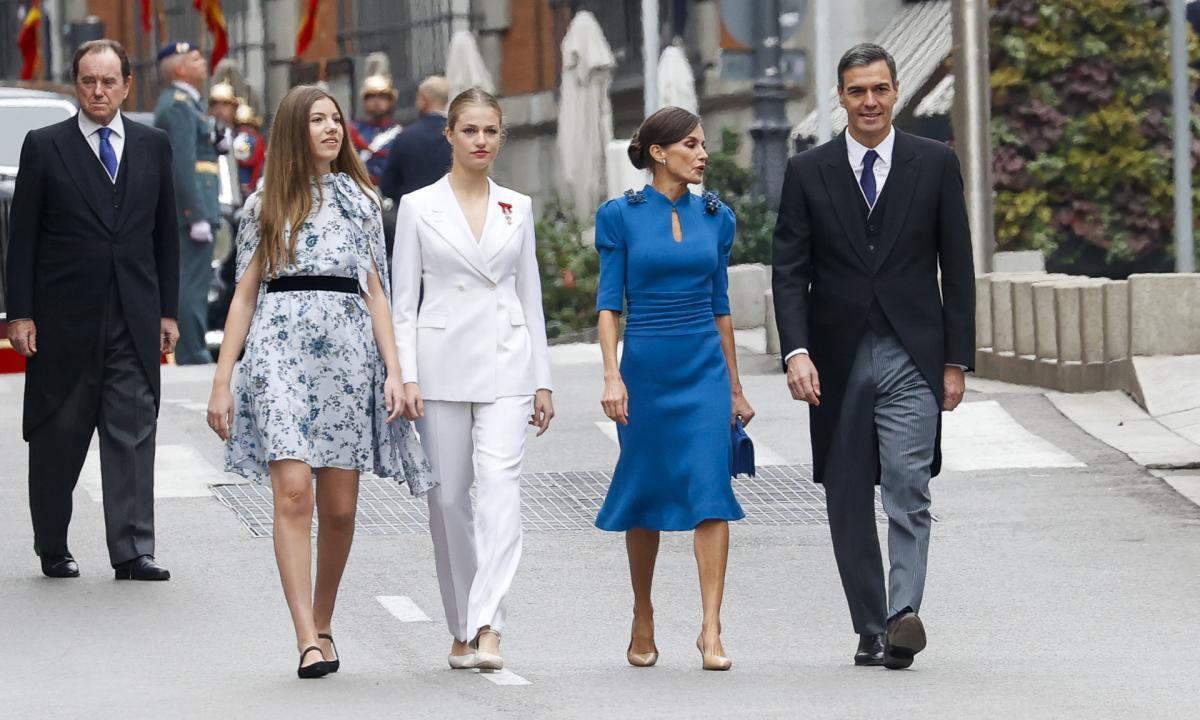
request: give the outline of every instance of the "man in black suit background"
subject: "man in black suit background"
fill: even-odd
[[[165,133],[122,117],[120,107],[130,91],[131,64],[123,47],[110,39],[83,43],[73,57],[72,73],[81,111],[73,118],[29,133],[24,141],[12,205],[7,276],[10,342],[27,360],[22,434],[29,444],[29,493],[35,548],[45,575],[58,578],[77,577],[80,571],[66,544],[74,491],[94,431],[98,429],[107,545],[117,579],[167,580],[170,572],[154,563],[154,450],[160,390],[159,354],[172,352],[179,335],[175,319],[178,301],[179,253],[170,147]]]
[[[424,79],[418,88],[416,104],[420,113],[420,119],[405,128],[393,142],[380,184],[380,192],[392,202],[391,208],[397,207],[403,195],[435,183],[450,170],[451,148],[444,135],[449,88],[446,78],[441,76],[431,76]],[[387,238],[387,249],[390,258],[393,239],[390,234]]]
[[[809,402],[815,480],[824,484],[834,552],[859,644],[855,664],[905,668],[926,645],[925,628],[918,615],[924,588],[930,528],[929,479],[940,471],[940,410],[953,411],[965,393],[964,372],[972,367],[974,352],[974,268],[959,165],[953,151],[943,144],[904,133],[892,126],[892,112],[899,90],[894,59],[878,45],[864,44],[848,50],[838,65],[839,96],[848,116],[848,129],[833,140],[789,159],[774,240],[773,296],[789,388],[795,399]],[[890,567],[886,588],[874,513],[874,485],[879,482],[888,522]]]

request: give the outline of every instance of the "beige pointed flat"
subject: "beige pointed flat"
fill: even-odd
[[[483,672],[489,672],[503,669],[504,663],[502,656],[498,653],[499,648],[500,634],[489,627],[481,630],[477,636],[474,644],[476,649],[475,658],[475,668]],[[494,636],[496,645],[495,648],[497,652],[492,652],[481,649],[481,640],[486,636]]]

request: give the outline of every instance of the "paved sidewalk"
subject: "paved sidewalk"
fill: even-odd
[[[6,623],[6,671],[0,685],[0,716],[18,718],[446,718],[459,716],[533,718],[662,718],[1033,717],[1178,718],[1192,715],[1200,698],[1200,635],[1195,598],[1200,596],[1200,509],[1125,456],[1069,422],[1040,391],[974,380],[964,411],[946,416],[948,472],[934,481],[934,534],[924,615],[931,645],[909,672],[854,668],[849,661],[855,644],[820,512],[819,490],[796,482],[794,495],[742,495],[751,517],[734,525],[724,619],[726,648],[736,664],[730,673],[704,673],[694,646],[701,611],[688,534],[665,535],[655,588],[659,667],[641,671],[625,664],[631,604],[622,537],[551,520],[585,517],[617,455],[597,403],[602,380],[593,347],[555,348],[558,417],[548,436],[531,442],[525,471],[556,480],[526,482],[527,532],[504,648],[510,671],[492,676],[450,670],[428,534],[405,513],[421,513],[420,504],[379,487],[370,530],[364,523],[351,555],[335,625],[344,670],[321,681],[301,682],[293,675],[297,657],[268,539],[253,536],[242,519],[206,487],[236,480],[221,473],[221,447],[202,422],[211,368],[169,368],[165,373],[157,512],[159,558],[175,575],[167,584],[115,583],[106,562],[100,508],[84,481],[77,491],[71,543],[84,577],[70,582],[43,579],[32,554],[25,485],[26,456],[19,434],[20,378],[0,377],[0,454],[0,603]],[[781,374],[745,376],[746,392],[760,414],[749,431],[777,466],[802,469],[810,462],[804,410],[788,396]]]

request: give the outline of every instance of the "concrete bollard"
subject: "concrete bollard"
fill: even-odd
[[[763,326],[766,320],[766,311],[764,300],[767,291],[770,287],[770,278],[766,266],[759,264],[734,265],[728,269],[729,287],[728,292],[734,327],[738,329],[754,328]]]
[[[773,291],[767,290],[764,297],[765,313],[765,332],[766,336],[765,353],[772,355],[779,355],[781,352],[780,345],[780,341],[773,301]]]
[[[1082,360],[1086,363],[1102,363],[1104,359],[1104,286],[1109,282],[1105,279],[1097,279],[1096,282],[1081,285],[1079,290],[1081,339],[1082,343]]]
[[[1107,361],[1121,360],[1129,357],[1129,281],[1123,280],[1110,282],[1104,286],[1104,354]]]
[[[1041,251],[1014,251],[998,252],[993,255],[992,263],[993,271],[997,273],[1036,273],[1045,271],[1045,258]]]
[[[1129,277],[1129,327],[1131,355],[1138,356],[1200,354],[1200,273],[1184,274],[1134,274]]]
[[[980,275],[975,278],[975,287],[976,301],[975,312],[976,348],[993,348],[991,292],[991,278],[987,275]]]
[[[1017,356],[1036,357],[1036,317],[1033,288],[1035,284],[1052,280],[1065,279],[1069,276],[1062,274],[1038,274],[1012,278],[1011,285],[1014,334],[1014,351]]]
[[[1035,354],[1038,359],[1054,361],[1058,360],[1057,325],[1055,290],[1060,281],[1054,280],[1032,284],[1031,288],[1033,297],[1033,307],[1035,331]]]
[[[998,275],[991,278],[992,342],[992,348],[995,353],[1012,353],[1015,347],[1011,285],[1011,276],[1003,275]]]

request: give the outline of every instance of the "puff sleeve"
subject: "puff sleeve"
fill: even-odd
[[[600,256],[600,277],[597,289],[596,312],[608,310],[620,313],[624,311],[624,303],[627,257],[623,225],[620,208],[617,200],[609,200],[600,207],[596,213],[595,234],[595,246]]]
[[[730,305],[728,297],[728,268],[730,255],[736,233],[736,217],[728,206],[721,204],[717,214],[719,222],[717,243],[718,255],[718,260],[712,283],[712,308],[714,316],[731,315]]]

